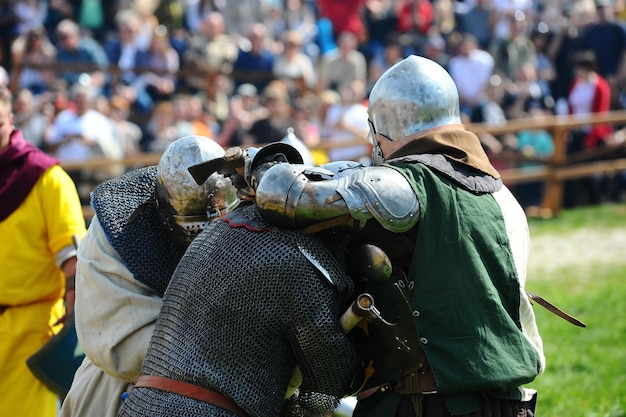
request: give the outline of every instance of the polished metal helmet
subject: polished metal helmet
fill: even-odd
[[[373,145],[372,161],[374,165],[379,165],[393,152],[423,132],[436,127],[454,124],[462,124],[460,113],[458,92],[455,83],[446,70],[434,61],[420,56],[412,55],[390,67],[377,81],[370,92],[368,110],[370,126],[369,138]]]
[[[224,156],[225,152],[223,148],[208,137],[191,135],[179,138],[168,146],[162,155],[157,166],[156,200],[166,223],[176,238],[188,243],[206,226],[209,221],[233,209],[238,203],[236,192],[229,179],[218,173],[213,173],[209,179],[199,186],[189,172],[187,168],[206,161]]]

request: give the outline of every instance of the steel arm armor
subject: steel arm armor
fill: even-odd
[[[283,227],[300,229],[329,220],[345,216],[364,225],[367,220],[374,218],[387,230],[398,233],[404,232],[412,228],[418,220],[419,202],[412,188],[404,176],[395,170],[386,166],[366,167],[354,162],[336,162],[318,167],[290,164],[279,164],[272,166],[264,172],[256,189],[256,201],[264,216],[272,222]]]

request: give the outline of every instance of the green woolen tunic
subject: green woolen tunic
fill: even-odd
[[[402,163],[388,166],[397,170],[405,176],[414,189],[420,203],[420,217],[415,248],[409,279],[415,283],[409,302],[414,313],[420,337],[420,344],[430,364],[439,393],[446,396],[446,404],[453,415],[469,413],[478,410],[484,402],[484,396],[489,395],[500,398],[521,399],[521,393],[518,387],[533,380],[541,371],[540,354],[522,333],[519,312],[521,291],[502,211],[492,193],[472,193],[446,176],[420,163]],[[370,416],[393,415],[399,397],[392,394],[372,407]],[[377,373],[392,375],[392,370],[377,369]]]

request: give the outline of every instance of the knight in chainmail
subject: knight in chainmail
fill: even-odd
[[[353,293],[353,282],[345,271],[346,237],[333,232],[311,235],[276,228],[263,219],[254,204],[246,204],[206,227],[190,245],[172,276],[139,379],[122,406],[119,417],[159,416],[176,417],[189,416],[234,417],[327,416],[337,405],[340,398],[349,393],[357,363],[352,346],[337,321],[349,303]],[[286,394],[296,367],[301,371],[302,381],[296,396],[285,402]]]
[[[477,137],[462,126],[457,88],[445,69],[429,59],[411,55],[388,69],[373,86],[368,102],[373,167],[347,162],[325,167],[310,167],[279,163],[251,171],[256,202],[267,221],[292,229],[345,231],[356,239],[381,247],[389,256],[394,272],[387,282],[359,282],[359,287],[372,295],[381,315],[367,321],[367,331],[357,328],[349,334],[367,370],[365,384],[358,394],[354,417],[482,417],[533,417],[536,392],[528,386],[546,367],[542,341],[528,294],[524,289],[529,251],[529,231],[524,211],[488,159]]]
[[[186,136],[175,141],[165,150],[157,165],[131,171],[119,177],[105,181],[92,191],[91,204],[95,213],[85,237],[79,244],[76,280],[76,329],[85,357],[75,376],[70,390],[62,405],[60,416],[91,416],[114,417],[118,413],[123,394],[138,377],[166,287],[177,264],[191,240],[210,222],[235,207],[238,202],[236,191],[227,179],[216,173],[200,187],[190,175],[187,167],[224,155],[224,150],[213,140],[200,136]]]

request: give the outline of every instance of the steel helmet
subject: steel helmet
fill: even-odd
[[[208,160],[222,157],[225,153],[224,149],[208,137],[191,135],[179,138],[170,144],[163,153],[157,166],[157,177],[156,192],[157,202],[167,224],[177,237],[188,243],[202,230],[211,219],[218,217],[236,207],[238,203],[236,192],[229,179],[218,173],[213,173],[209,179],[199,186],[189,172],[188,168]]]
[[[445,69],[435,62],[427,58],[411,55],[389,68],[377,81],[370,92],[368,110],[370,126],[369,138],[373,145],[372,161],[374,165],[379,165],[394,151],[419,133],[435,127],[453,124],[462,124],[460,113],[458,92],[454,81]]]

